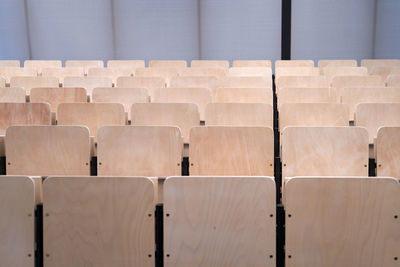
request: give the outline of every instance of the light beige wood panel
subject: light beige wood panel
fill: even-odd
[[[184,60],[150,60],[149,63],[149,67],[155,67],[172,68],[186,68],[187,66],[187,62]]]
[[[64,78],[68,76],[74,76],[83,77],[85,73],[83,67],[68,67],[60,68],[62,67],[58,68],[43,68],[42,70],[42,74],[40,75],[47,77],[56,77],[59,79],[60,83],[63,83],[64,82]]]
[[[35,103],[49,103],[51,107],[51,112],[56,112],[59,104],[64,103],[82,103],[87,102],[87,96],[85,88],[66,88],[60,87],[46,88],[42,88],[32,88],[30,98],[30,102]]]
[[[348,105],[350,114],[349,120],[354,120],[354,115],[356,108],[357,104],[364,103],[400,103],[400,88],[396,88],[376,87],[375,88],[371,87],[372,88],[344,88],[342,93],[341,102]]]
[[[196,67],[194,68],[188,68],[180,69],[179,72],[179,76],[184,76],[182,77],[191,76],[211,76],[216,77],[219,79],[226,77],[227,69],[218,67]]]
[[[273,177],[251,177],[171,177],[166,180],[164,186],[164,266],[275,266],[276,259],[275,246],[276,229],[275,224],[275,185]]]
[[[357,62],[358,61],[349,59],[350,60],[319,60],[318,63],[318,67],[320,68],[322,75],[323,73],[323,68],[328,67],[357,67]]]
[[[90,149],[89,132],[87,127],[77,126],[11,126],[6,130],[5,144],[7,164],[7,175],[23,175],[38,176],[61,175],[90,175]]]
[[[400,127],[400,100],[399,103],[361,103],[356,106],[355,117],[355,125],[366,128],[369,134],[369,142],[372,144],[377,137],[377,132],[380,127],[385,127],[392,126]]]
[[[126,88],[143,88],[147,89],[151,99],[154,95],[154,89],[159,88],[165,88],[166,86],[166,81],[164,78],[158,77],[119,77],[117,80],[117,87]]]
[[[228,75],[230,76],[249,77],[253,77],[258,76],[267,77],[272,76],[272,70],[271,68],[263,67],[233,67],[228,69]]]
[[[137,103],[132,105],[131,114],[131,124],[135,126],[174,126],[179,127],[185,144],[189,142],[189,137],[190,129],[195,126],[200,126],[200,115],[197,104],[192,103]]]
[[[279,113],[280,117],[279,120],[279,127],[281,134],[282,134],[285,127],[292,126],[349,126],[349,122],[348,120],[349,114],[349,110],[347,106],[343,104],[333,103],[286,103],[281,106]]]
[[[330,84],[326,78],[327,77],[321,76],[284,76],[276,79],[276,88],[278,93],[280,89],[285,88],[329,88]]]
[[[219,81],[217,77],[211,76],[186,76],[182,77],[175,77],[171,79],[169,87],[182,88],[191,88],[189,87],[198,88],[206,88],[213,89],[217,87],[219,83]]]
[[[382,77],[382,79],[386,80],[389,75],[400,75],[400,66],[398,67],[380,66],[376,66],[378,67],[374,67],[368,72],[372,75],[377,75]]]
[[[275,77],[278,78],[282,77],[283,76],[319,76],[320,74],[320,72],[318,68],[314,67],[280,67],[275,69]]]
[[[43,187],[44,195],[44,265],[61,267],[80,266],[154,266],[155,257],[154,230],[154,188],[150,179],[142,177],[51,177],[45,180]]]
[[[126,125],[125,113],[123,105],[118,103],[62,103],[58,106],[57,113],[57,125],[83,125],[88,127],[90,135],[94,137],[94,140],[96,143],[98,134],[98,129],[103,126],[114,125]]]
[[[205,115],[205,109],[207,104],[211,102],[211,91],[207,88],[159,88],[154,90],[154,97],[151,102],[160,103],[193,103],[197,104],[200,114],[200,119],[204,121]]]
[[[65,67],[83,67],[86,75],[88,73],[88,69],[97,67],[98,68],[104,67],[104,62],[101,60],[67,60],[65,63]]]
[[[192,60],[191,62],[191,66],[192,68],[197,67],[218,67],[225,68],[225,69],[229,68],[229,61],[227,60]]]
[[[0,67],[20,67],[20,61],[18,60],[0,60]]]
[[[364,59],[362,60],[361,61],[361,66],[367,67],[369,71],[372,67],[383,66],[400,67],[400,59]]]
[[[49,104],[45,103],[0,103],[0,134],[4,134],[7,128],[14,125],[51,125],[51,115],[50,108]]]
[[[237,127],[215,126],[207,126],[205,127],[195,127],[191,129],[189,153],[190,165],[189,171],[191,175],[248,175],[252,176],[256,175],[273,176],[274,172],[274,137],[272,129],[268,127]]]
[[[272,105],[273,101],[273,93],[271,88],[216,88],[212,93],[212,101],[220,103],[230,103],[228,102],[237,103],[267,103]]]
[[[220,80],[219,87],[230,88],[272,88],[272,77],[227,77],[225,78]]]
[[[25,88],[27,96],[28,94],[29,96],[31,88],[42,87],[59,87],[59,82],[58,78],[54,77],[25,77],[19,76],[21,77],[11,77],[10,83],[10,87],[21,87]]]
[[[275,68],[286,67],[314,67],[314,61],[312,60],[276,60],[275,63]]]
[[[60,68],[62,67],[62,63],[61,60],[25,60],[24,63],[24,68],[28,68],[35,69],[39,75],[40,73],[41,75],[43,67],[44,68]]]
[[[143,60],[111,60],[107,61],[107,67],[118,68],[133,68],[131,69],[141,68],[145,67],[145,61]]]
[[[336,101],[330,96],[330,92],[329,88],[309,88],[281,88],[278,92],[277,100],[278,102],[278,111],[284,103],[331,103]]]
[[[329,67],[324,67],[322,70],[324,75],[327,77],[328,81],[332,81],[333,77],[338,76],[366,76],[368,75],[368,71],[366,67],[359,67],[339,66],[327,66]]]
[[[25,68],[16,67],[0,66],[0,77],[3,77],[6,81],[6,83],[10,83],[11,79],[11,77],[26,76],[37,76],[37,72],[35,69]]]
[[[271,60],[234,60],[232,66],[235,67],[266,67],[270,68],[272,67],[271,62]]]
[[[389,178],[373,177],[298,177],[288,182],[286,186],[286,260],[286,266],[310,267],[359,266],[371,267],[376,266],[398,266],[399,249],[400,245],[400,237],[398,213],[400,209],[400,188],[396,180]]]
[[[118,77],[127,76],[133,76],[135,71],[135,69],[125,68],[111,68],[107,67],[107,68],[102,67],[100,68],[89,68],[88,70],[88,74],[86,74],[90,77],[107,77],[111,79],[115,85]]]
[[[390,87],[400,87],[400,74],[398,75],[389,75],[386,81],[387,86]]]
[[[158,68],[137,68],[135,72],[135,76],[140,77],[160,77],[164,79],[168,85],[173,77],[177,77],[179,72],[177,68],[166,68],[160,67]]]
[[[112,87],[112,79],[107,77],[65,77],[64,80],[63,87],[80,87],[85,88],[88,95],[89,96],[93,95],[92,94],[93,89],[97,87]]]
[[[98,175],[126,176],[133,175],[138,175],[158,177],[164,177],[181,174],[181,164],[182,158],[183,142],[180,131],[178,127],[156,126],[105,126],[99,129],[98,147],[97,151],[98,159]]]
[[[19,103],[25,103],[26,99],[26,93],[24,88],[6,87],[0,87],[0,102]]]
[[[2,77],[0,77],[0,87],[5,87],[6,85],[6,80]]]
[[[337,102],[341,102],[340,101],[343,91],[344,88],[354,88],[377,87],[384,87],[385,83],[380,76],[374,76],[370,75],[372,76],[336,76],[332,79],[331,88],[331,96],[335,98]]]
[[[400,164],[399,166],[400,158],[400,127],[381,127],[378,131],[376,143],[376,147],[377,155],[376,153],[377,171],[377,176],[387,176],[394,177],[400,180]]]
[[[273,128],[273,109],[271,104],[261,103],[211,103],[206,106],[205,119],[205,124],[208,126],[265,126]]]
[[[35,190],[33,180],[27,177],[19,176],[1,176],[0,179],[0,234],[1,238],[0,247],[0,266],[12,266],[31,267],[35,266]]]
[[[282,136],[282,178],[284,179],[296,176],[368,176],[368,159],[369,155],[368,134],[365,128],[355,127],[286,127]]]

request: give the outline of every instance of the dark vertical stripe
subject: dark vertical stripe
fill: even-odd
[[[290,60],[291,58],[291,0],[282,0],[282,15],[281,36],[281,59],[284,60]]]
[[[116,34],[115,19],[114,4],[114,0],[110,0],[111,13],[112,27],[112,33],[113,43],[112,41],[113,49],[113,59],[117,59],[117,55],[116,40]],[[109,58],[108,60],[110,60]]]
[[[373,25],[373,29],[372,52],[372,59],[375,59],[376,40],[376,33],[377,17],[377,9],[378,7],[377,0],[375,0],[374,5],[374,16]]]
[[[29,20],[28,11],[28,0],[24,0],[24,4],[25,18],[26,23],[27,39],[28,44],[29,58],[31,61],[32,57],[31,41],[30,34]]]
[[[200,1],[202,0],[198,0],[197,2],[198,20],[197,19],[198,27],[198,58],[199,60],[202,59],[202,40],[201,23],[201,5]]]

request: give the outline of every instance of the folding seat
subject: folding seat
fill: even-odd
[[[387,78],[386,83],[388,87],[400,87],[400,74],[398,75],[389,75]]]
[[[90,149],[89,132],[87,127],[79,126],[12,126],[7,128],[5,139],[6,156],[7,166],[6,170],[8,175],[50,176],[51,175],[90,175]]]
[[[35,266],[35,186],[34,182],[31,178],[20,176],[0,176],[0,230],[1,234],[0,251],[0,266]]]
[[[110,68],[131,68],[129,69],[143,68],[145,67],[145,63],[144,60],[108,60],[107,63],[107,67]]]
[[[101,60],[66,60],[65,65],[65,67],[83,67],[86,75],[88,73],[88,69],[91,68],[100,68],[104,67],[104,62]]]
[[[4,78],[0,77],[0,87],[5,87],[6,86],[6,82]]]
[[[276,240],[275,183],[273,177],[231,177],[227,176],[221,177],[216,176],[206,177],[202,176],[196,177],[170,177],[166,179],[164,186],[164,266],[275,266],[276,262],[275,244]]]
[[[276,60],[275,63],[275,68],[286,67],[314,67],[314,61],[312,60]]]
[[[200,115],[200,119],[204,121],[206,104],[211,103],[211,91],[207,88],[157,88],[154,92],[154,97],[151,102],[160,103],[193,103],[197,104]]]
[[[112,87],[112,79],[107,77],[65,77],[64,80],[63,87],[81,87],[86,89],[87,95],[91,97],[93,89],[97,87]]]
[[[39,75],[42,73],[42,69],[45,68],[60,68],[62,67],[62,63],[61,60],[25,60],[24,63],[24,68],[26,68],[35,69]]]
[[[213,89],[217,87],[219,83],[219,81],[217,77],[211,76],[186,76],[182,77],[175,77],[171,79],[169,87],[180,88],[206,88]]]
[[[83,125],[88,127],[90,135],[94,137],[94,142],[98,141],[97,140],[98,134],[98,129],[103,126],[110,125],[126,125],[126,118],[124,108],[122,104],[116,103],[62,103],[58,105],[57,114],[57,125]]]
[[[22,77],[12,77],[10,81],[10,87],[20,87],[25,88],[27,96],[28,95],[30,95],[30,91],[32,88],[41,87],[59,87],[59,82],[58,78],[54,77],[24,77],[20,76]]]
[[[0,103],[25,103],[26,99],[26,93],[24,88],[3,87],[2,87],[0,87]]]
[[[361,66],[369,68],[368,69],[368,70],[372,69],[372,68],[380,66],[384,66],[389,67],[387,66],[394,67],[400,67],[400,59],[364,59],[362,60],[361,61]]]
[[[185,68],[187,67],[187,63],[186,60],[150,60],[149,63],[149,67],[154,67],[171,68]]]
[[[368,71],[372,75],[377,75],[383,77],[381,78],[385,80],[391,75],[400,75],[400,65],[399,67],[381,66],[376,66],[378,67],[374,67]]]
[[[377,136],[378,129],[381,127],[400,127],[400,101],[397,103],[361,103],[356,106],[355,115],[355,125],[357,126],[366,128],[369,134],[369,143],[372,144]]]
[[[215,77],[219,79],[226,77],[227,71],[227,69],[219,67],[196,67],[194,68],[184,68],[179,70],[179,76],[185,77],[188,76],[211,76]]]
[[[177,68],[167,68],[160,67],[156,68],[137,68],[135,72],[135,76],[138,77],[155,77],[153,78],[160,77],[166,80],[167,86],[170,82],[170,81],[173,77],[177,77],[179,72]]]
[[[49,77],[57,77],[59,80],[62,85],[64,82],[64,78],[69,76],[74,77],[83,77],[85,74],[83,67],[67,67],[61,68],[43,68],[42,71],[42,76]]]
[[[219,88],[214,89],[212,93],[212,102],[223,103],[262,103],[273,104],[273,93],[271,88],[221,88],[217,87]]]
[[[43,211],[44,215],[43,220],[44,256],[44,265],[64,267],[71,266],[155,266],[155,239],[154,214],[155,204],[153,183],[150,179],[143,177],[77,177],[50,177],[43,183]]]
[[[357,67],[357,62],[358,61],[349,59],[350,60],[319,60],[318,63],[318,67],[320,70],[322,75],[323,73],[323,69],[326,67]]]
[[[180,131],[178,127],[158,126],[104,126],[99,129],[97,153],[98,163],[98,176],[133,176],[165,177],[177,175],[181,175],[181,169],[183,142]]]
[[[232,66],[235,67],[266,67],[271,68],[271,60],[234,60]]]
[[[280,90],[282,88],[329,88],[330,84],[326,77],[322,76],[284,76],[276,79],[276,87],[278,94]]]
[[[400,237],[398,213],[400,209],[400,188],[396,179],[380,177],[342,177],[330,174],[334,177],[295,177],[286,184],[285,193],[286,200],[285,207],[286,212],[285,227],[285,266],[311,267],[322,266],[398,266],[398,259],[400,243]]]
[[[193,103],[136,103],[132,105],[131,114],[131,124],[135,126],[174,126],[179,127],[184,143],[189,143],[189,135],[191,127],[200,126],[200,116],[197,105]]]
[[[189,156],[190,164],[189,171],[190,175],[209,176],[209,175],[258,176],[274,176],[274,135],[272,129],[268,127],[241,127],[237,126],[233,127],[221,126],[206,126],[204,127],[193,127],[190,132],[189,151]]]
[[[280,110],[282,105],[288,103],[332,103],[336,101],[330,95],[330,88],[293,88],[287,87],[281,88],[278,92],[277,100],[278,102],[278,110]]]
[[[400,88],[396,88],[376,87],[375,88],[371,87],[372,88],[344,88],[341,99],[341,103],[348,105],[349,109],[349,119],[350,121],[354,120],[354,112],[355,114],[357,104],[364,103],[400,103]]]
[[[264,77],[272,77],[272,72],[271,68],[261,67],[233,67],[228,69],[228,75],[230,76],[249,77],[261,76]]]
[[[400,179],[400,164],[399,166],[400,158],[400,127],[382,127],[378,129],[376,144],[375,142],[376,150],[377,176],[386,176],[395,177],[396,179]]]
[[[135,71],[134,69],[126,68],[106,68],[103,67],[99,68],[89,68],[88,71],[87,76],[92,77],[106,77],[111,79],[114,85],[116,82],[118,77],[127,76],[133,76]]]
[[[37,71],[34,69],[24,68],[16,67],[0,66],[0,77],[2,77],[4,78],[6,83],[10,83],[11,77],[26,76],[37,76]]]
[[[148,92],[151,99],[154,95],[154,89],[159,88],[165,88],[166,86],[166,82],[164,78],[158,77],[119,77],[117,80],[117,86],[115,87],[124,88],[142,88],[147,89]]]
[[[330,83],[334,77],[337,76],[366,76],[368,75],[368,71],[366,67],[353,67],[343,66],[337,67],[329,66],[322,69],[323,73],[327,78]]]
[[[320,72],[318,68],[314,67],[279,67],[275,69],[275,76],[277,79],[284,76],[319,76],[320,74]]]
[[[272,77],[232,77],[228,76],[227,78],[221,79],[219,83],[219,87],[230,88],[272,88]]]
[[[349,122],[348,120],[349,114],[349,110],[347,106],[343,104],[333,103],[286,103],[281,106],[279,113],[279,127],[281,134],[281,136],[284,131],[285,127],[292,126],[349,126]]]
[[[20,67],[20,61],[18,60],[0,60],[0,67]]]
[[[227,60],[192,60],[191,62],[191,66],[192,68],[197,67],[218,67],[225,68],[225,69],[229,68],[229,61]]]
[[[331,95],[337,102],[341,102],[340,101],[343,91],[344,88],[361,88],[384,87],[385,83],[380,76],[336,76],[332,79],[331,88]]]
[[[206,106],[205,115],[205,125],[210,126],[265,126],[273,128],[273,109],[271,104],[261,103],[210,103]]]

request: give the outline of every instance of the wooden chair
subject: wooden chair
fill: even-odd
[[[122,104],[116,103],[62,103],[58,105],[57,114],[57,125],[80,125],[87,126],[89,130],[90,135],[94,137],[94,141],[97,142],[98,133],[98,129],[103,126],[114,125],[126,125],[126,118],[124,108]]]
[[[64,80],[63,87],[81,87],[86,89],[87,95],[91,97],[93,89],[97,87],[112,87],[112,79],[111,79],[107,77],[65,77]]]
[[[366,76],[368,75],[368,71],[366,67],[361,67],[337,66],[329,66],[322,69],[323,73],[327,78],[330,83],[334,77],[337,76]]]
[[[187,67],[187,63],[186,60],[150,60],[149,63],[149,67],[154,67],[171,68],[185,68]]]
[[[206,106],[205,115],[205,124],[208,126],[265,126],[273,128],[273,109],[271,104],[261,103],[210,103]]]
[[[276,258],[275,238],[276,234],[275,189],[274,177],[173,177],[166,179],[164,186],[164,266],[275,266]],[[187,207],[197,207],[192,209]]]
[[[348,105],[349,109],[349,119],[350,121],[354,120],[354,114],[356,110],[356,106],[361,103],[400,103],[400,88],[396,88],[374,87],[376,88],[370,87],[372,88],[344,88],[341,99],[341,103]]]
[[[330,95],[330,88],[291,88],[287,88],[281,88],[278,92],[277,100],[278,102],[278,110],[280,110],[282,106],[287,103],[332,103],[336,101]]]
[[[331,88],[331,96],[338,102],[340,102],[344,87],[345,88],[366,88],[371,87],[369,88],[378,87],[384,87],[385,83],[380,76],[336,76],[332,79]]]
[[[219,87],[228,88],[272,88],[272,77],[231,77],[229,76],[219,81]]]
[[[221,103],[266,103],[272,105],[273,101],[273,93],[271,88],[216,88],[212,93],[212,102]]]
[[[270,68],[272,67],[271,62],[271,60],[234,60],[232,66],[235,67],[265,67]]]
[[[153,182],[149,179],[142,177],[85,177],[51,177],[45,180],[43,187],[44,201],[44,214],[43,227],[44,249],[44,265],[65,267],[70,266],[82,266],[86,265],[99,266],[155,266],[155,254],[154,211],[155,207]]]
[[[127,176],[132,175],[158,177],[167,177],[181,174],[181,168],[183,143],[180,131],[178,127],[157,126],[105,126],[99,129],[97,153],[98,161],[98,175],[105,176],[109,175],[114,176]]]
[[[279,93],[280,89],[285,88],[329,88],[330,84],[328,80],[323,76],[284,76],[276,79],[276,85],[277,93]]]
[[[88,69],[91,68],[100,68],[104,67],[104,62],[101,60],[66,60],[65,65],[65,67],[83,67],[86,75],[87,73],[88,75]]]
[[[377,172],[377,176],[386,176],[393,177],[400,180],[400,168],[399,164],[400,156],[400,142],[399,138],[400,134],[400,127],[382,127],[378,129],[377,137],[375,145],[376,149],[376,160],[377,166],[376,170]]]
[[[314,61],[312,60],[276,60],[275,63],[275,68],[286,67],[314,67]]]
[[[87,76],[92,77],[106,77],[111,79],[114,85],[116,83],[118,77],[127,76],[133,76],[135,71],[134,69],[126,68],[106,68],[102,67],[100,68],[90,68],[89,67]]]
[[[323,73],[323,69],[326,67],[357,67],[357,62],[356,60],[352,60],[348,59],[350,60],[319,60],[318,63],[318,68],[320,69],[321,73],[322,75]]]
[[[369,143],[373,144],[377,136],[378,129],[381,127],[400,127],[400,101],[397,103],[361,103],[356,106],[355,113],[355,125],[357,126],[366,128],[369,134]]]
[[[185,76],[183,77],[175,77],[171,79],[169,87],[180,88],[206,88],[213,89],[217,87],[218,85],[218,81],[219,81],[217,77],[209,76]]]
[[[0,266],[35,266],[35,186],[34,182],[31,178],[20,176],[0,176],[0,230],[1,234],[0,251]]]
[[[388,87],[400,87],[400,74],[398,75],[389,75],[387,78],[386,83]]]
[[[165,88],[166,86],[166,80],[160,77],[119,77],[117,80],[117,87],[124,88],[146,88],[148,92],[151,99],[154,95],[153,91],[157,88]]]
[[[319,76],[320,74],[320,72],[318,68],[311,66],[313,67],[279,67],[275,69],[275,76],[277,79],[284,76]]]
[[[189,135],[191,127],[200,126],[200,116],[197,105],[193,103],[136,103],[132,105],[131,112],[131,124],[135,126],[174,126],[179,127],[181,132],[184,143],[189,143]]]
[[[41,87],[59,87],[59,82],[58,78],[54,77],[24,77],[20,76],[22,77],[12,77],[10,81],[10,87],[21,87],[25,88],[27,96],[28,95],[30,95],[30,91],[32,88]]]
[[[0,60],[0,67],[18,67],[19,69],[20,65],[20,61],[18,60]]]
[[[261,67],[233,67],[228,69],[228,76],[248,77],[254,77],[258,76],[265,77],[272,77],[272,72],[271,68]]]
[[[391,75],[400,75],[400,65],[399,67],[381,66],[376,66],[378,67],[374,67],[368,71],[372,75],[376,75],[381,76],[383,80],[385,80]]]
[[[42,69],[45,68],[60,68],[62,67],[62,63],[61,60],[25,60],[24,63],[24,68],[26,68],[35,69],[39,75],[42,73]]]
[[[159,88],[154,90],[154,97],[152,102],[159,103],[194,103],[198,105],[198,109],[200,113],[200,119],[204,121],[205,115],[205,109],[207,104],[211,102],[211,93],[209,89],[205,88]]]
[[[400,188],[397,181],[391,178],[375,177],[296,177],[287,183],[285,196],[286,224],[285,261],[287,266],[309,267],[318,266],[330,267],[339,266],[398,266],[398,249],[400,245],[400,233],[398,229],[398,212],[400,208]]]
[[[37,72],[36,69],[33,69],[16,67],[0,66],[0,77],[2,77],[5,79],[5,83],[10,83],[11,79],[11,77],[28,76],[28,77],[32,76],[37,76]],[[5,86],[4,83],[3,86]]]
[[[228,60],[192,60],[191,62],[191,66],[192,68],[199,67],[218,67],[227,69],[229,66],[230,65]]]
[[[4,87],[0,87],[0,103],[25,103],[26,99],[26,93],[24,88],[18,88]]]
[[[145,67],[145,63],[144,60],[108,60],[107,63],[107,67],[110,68],[131,68],[129,69],[143,68]]]
[[[64,68],[43,68],[42,71],[42,76],[47,77],[57,77],[59,80],[62,85],[64,82],[64,78],[69,76],[76,77],[82,77],[85,75],[84,68],[82,67],[66,67]]]
[[[7,128],[5,139],[6,156],[7,164],[7,175],[22,175],[39,176],[62,175],[90,175],[90,149],[89,132],[86,127],[78,126],[12,126]]]
[[[227,69],[219,67],[196,67],[194,68],[184,68],[179,70],[179,76],[185,77],[189,76],[210,76],[215,77],[219,79],[226,77],[227,71]]]
[[[153,78],[159,77],[164,78],[168,86],[170,82],[173,77],[177,77],[179,72],[177,68],[168,68],[158,67],[156,68],[137,68],[135,72],[135,76],[138,77],[155,77]]]
[[[207,126],[205,127],[193,127],[190,132],[189,153],[190,165],[189,169],[190,175],[198,175],[202,176],[217,175],[273,176],[274,174],[274,137],[272,129],[268,127],[237,127],[215,126]]]
[[[362,60],[361,61],[361,66],[369,68],[367,69],[369,70],[375,67],[381,66],[400,67],[400,59],[364,59]]]

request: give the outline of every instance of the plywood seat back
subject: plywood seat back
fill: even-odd
[[[185,76],[181,77],[175,77],[171,79],[170,84],[169,86],[175,88],[200,88],[198,87],[205,88],[213,89],[218,86],[219,82],[218,78],[213,76]]]
[[[400,87],[400,72],[399,74],[389,75],[387,78],[386,83],[388,87]]]
[[[279,67],[275,69],[275,74],[276,78],[279,78],[285,76],[318,76],[321,74],[320,73],[319,69],[313,66],[311,67],[306,67],[302,66],[304,67]]]
[[[149,63],[149,67],[153,67],[170,68],[186,68],[187,66],[187,62],[184,60],[150,60]]]
[[[69,76],[64,78],[63,88],[64,87],[80,87],[85,88],[88,96],[91,96],[92,94],[93,89],[97,87],[112,87],[112,79],[108,77],[69,77]]]
[[[68,76],[77,77],[83,77],[85,73],[83,67],[67,67],[61,68],[63,67],[59,67],[57,68],[44,68],[42,69],[42,73],[41,75],[45,77],[56,77],[59,79],[60,83],[64,83],[64,78]]]
[[[166,86],[166,81],[164,78],[160,77],[119,77],[117,80],[117,87],[122,88],[146,88],[148,92],[151,99],[154,95],[154,89],[159,88],[165,88]]]
[[[66,60],[65,65],[67,67],[83,67],[86,75],[87,73],[88,75],[88,69],[91,68],[100,68],[104,67],[104,62],[101,60]]]
[[[45,180],[43,187],[44,209],[43,235],[44,239],[44,252],[47,256],[44,260],[45,266],[60,266],[60,267],[89,265],[94,266],[121,266],[154,266],[155,257],[154,211],[154,188],[150,179],[142,177],[84,177],[51,177]]]
[[[160,77],[164,79],[168,85],[173,77],[177,77],[179,72],[179,69],[175,68],[166,68],[160,67],[158,68],[137,68],[135,72],[135,76],[138,77]]]
[[[7,164],[7,175],[23,175],[38,176],[61,175],[90,175],[90,149],[89,132],[86,127],[78,126],[12,126],[7,129],[5,139],[5,145]]]
[[[200,177],[171,177],[166,180],[164,186],[164,256],[164,266],[275,266],[276,255],[275,250],[275,184],[272,177]]]
[[[220,88],[220,87],[213,90],[212,95],[212,102],[221,103],[264,103],[273,104],[273,93],[271,88]]]
[[[400,167],[399,163],[400,159],[400,127],[381,127],[378,131],[376,144],[376,158],[377,168],[376,168],[378,176],[386,176],[393,177],[400,180]]]
[[[194,68],[188,68],[180,69],[179,74],[179,76],[185,77],[189,76],[209,76],[216,77],[220,79],[225,77],[227,73],[227,69],[226,68],[216,67],[196,67]]]
[[[314,67],[314,61],[312,60],[276,60],[275,63],[275,68],[286,67]]]
[[[92,77],[106,77],[111,79],[114,84],[116,83],[118,77],[126,76],[130,76],[134,75],[135,70],[134,69],[126,68],[108,68],[101,67],[99,68],[90,68],[89,67],[87,76]]]
[[[219,87],[228,88],[272,88],[272,77],[232,77],[228,76],[220,81],[219,86]]]
[[[338,76],[366,76],[368,75],[368,71],[366,67],[362,67],[342,66],[330,66],[323,68],[323,75],[325,75],[329,81],[332,81],[333,77]]]
[[[233,67],[228,69],[228,75],[230,76],[249,77],[253,77],[257,76],[268,77],[272,76],[272,72],[271,68],[263,67]]]
[[[5,87],[6,85],[6,80],[2,77],[0,77],[0,87]]]
[[[0,77],[2,77],[4,78],[6,83],[10,83],[11,79],[11,77],[16,77],[25,76],[32,77],[37,76],[37,72],[36,69],[32,68],[21,68],[18,66],[19,67],[0,66]]]
[[[374,67],[368,72],[372,75],[377,75],[383,77],[381,78],[385,80],[387,79],[389,75],[400,75],[400,66],[396,67],[384,66],[376,66],[378,67]]]
[[[20,67],[20,61],[18,60],[0,60],[0,67]]]
[[[107,67],[112,68],[130,68],[132,69],[141,68],[145,67],[145,63],[144,60],[111,60],[107,61]]]
[[[191,66],[192,68],[201,67],[216,67],[225,68],[225,69],[229,68],[229,61],[227,60],[192,60],[191,62]]]
[[[357,67],[357,62],[356,60],[352,60],[348,59],[350,60],[319,60],[318,62],[318,66],[320,69],[322,75],[323,73],[323,69],[326,67]]]
[[[181,174],[181,167],[183,144],[181,133],[178,127],[156,126],[105,126],[99,129],[97,154],[98,156],[98,175],[126,176],[133,175],[163,177]]]
[[[343,93],[343,89],[346,88],[357,88],[380,87],[384,87],[385,83],[380,76],[376,76],[370,75],[372,76],[336,76],[332,79],[331,86],[331,96],[335,98],[337,102],[339,102]]]
[[[325,76],[285,76],[277,78],[276,79],[276,86],[278,94],[281,88],[328,88],[330,87],[330,83],[328,81]]]
[[[12,87],[0,87],[0,102],[3,103],[7,102],[10,103],[25,103],[26,99],[26,92],[24,88]]]
[[[367,67],[369,71],[371,69],[378,66],[387,66],[396,67],[400,67],[400,59],[364,59],[362,60],[361,61],[361,66],[366,67]]]
[[[272,67],[271,60],[234,60],[232,66],[235,67],[266,67],[270,68]]]
[[[58,78],[54,77],[45,77],[39,76],[41,77],[34,77],[20,76],[18,77],[11,77],[10,82],[10,87],[21,87],[25,88],[27,95],[30,95],[30,91],[32,88],[41,87],[59,87],[59,82]]]
[[[41,74],[43,68],[60,68],[62,67],[62,63],[61,60],[25,60],[24,63],[24,68],[31,68],[36,70],[38,74]]]
[[[207,126],[205,127],[195,127],[191,129],[189,153],[190,165],[189,169],[190,175],[251,175],[249,176],[258,175],[273,176],[274,170],[274,140],[272,128],[266,127],[237,127],[215,126]]]

